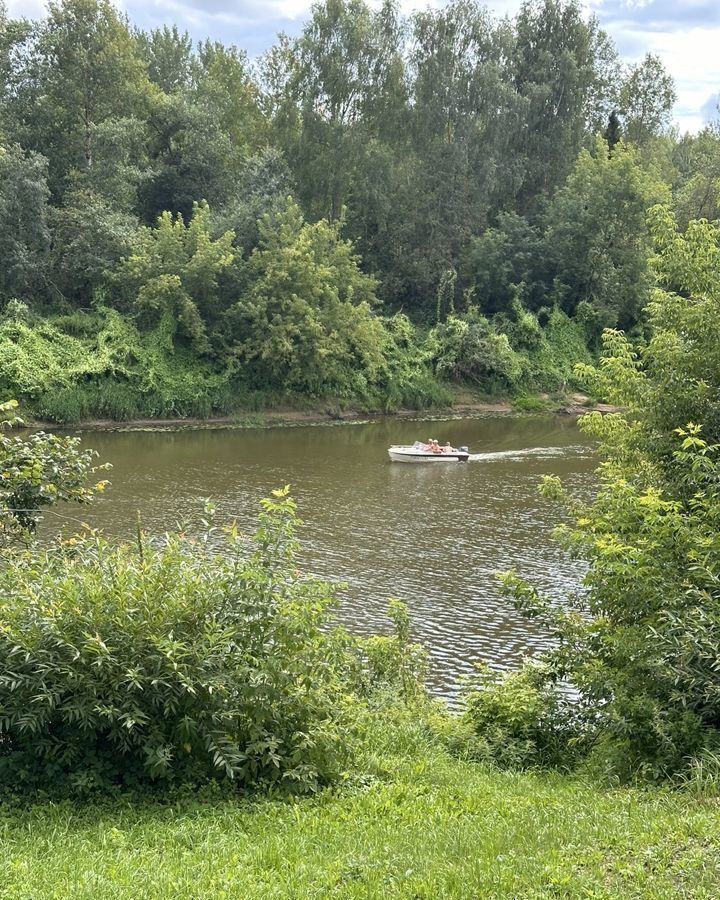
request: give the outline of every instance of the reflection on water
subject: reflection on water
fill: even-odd
[[[437,422],[381,421],[363,425],[165,433],[91,433],[85,440],[113,465],[111,491],[82,516],[111,534],[132,535],[139,512],[144,530],[158,533],[201,511],[204,498],[214,500],[220,520],[236,518],[242,529],[253,529],[260,497],[289,482],[306,525],[302,531],[302,566],[326,578],[347,583],[340,618],[353,629],[363,632],[387,628],[387,598],[396,596],[410,605],[415,636],[430,648],[432,685],[439,693],[450,694],[478,659],[505,666],[542,647],[547,636],[520,617],[499,594],[495,572],[515,567],[542,589],[559,599],[578,584],[580,570],[551,539],[550,532],[562,511],[538,495],[537,484],[543,474],[559,474],[576,494],[591,494],[595,461],[573,421],[557,417],[491,417]],[[417,465],[390,463],[386,447],[429,437],[471,447],[472,457],[468,463]]]

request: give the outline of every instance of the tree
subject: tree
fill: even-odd
[[[26,20],[18,20],[8,19],[7,5],[4,1],[0,3],[0,108],[3,112],[3,128],[16,123],[8,122],[9,116],[9,102],[18,85],[18,62],[17,57],[22,54],[22,49],[31,34],[32,29],[30,23]]]
[[[151,137],[148,147],[150,163],[148,175],[139,186],[138,193],[139,214],[146,224],[152,224],[164,212],[178,213],[186,220],[191,217],[194,203],[204,200],[214,207],[222,206],[233,196],[235,183],[243,158],[243,153],[222,129],[212,110],[196,104],[190,95],[178,93],[165,98],[153,108],[148,124]]]
[[[351,188],[354,169],[369,137],[389,138],[402,128],[405,102],[404,67],[400,51],[400,33],[395,8],[387,2],[377,14],[361,0],[327,0],[313,8],[312,16],[299,39],[290,49],[291,59],[286,61],[281,81],[283,97],[276,114],[276,128],[300,191],[299,196],[312,219],[325,217],[332,221],[339,218]],[[279,47],[272,59],[276,64],[283,58]]]
[[[507,79],[508,34],[505,28],[496,26],[486,10],[464,0],[459,0],[442,9],[419,12],[413,18],[410,66],[414,76],[411,98],[412,168],[400,194],[400,216],[391,239],[401,248],[391,264],[404,275],[406,284],[403,298],[416,307],[431,311],[436,287],[445,269],[457,268],[468,241],[484,227],[493,198],[504,192],[506,168],[505,141],[510,90]]]
[[[675,190],[675,201],[677,220],[683,228],[692,220],[703,218],[713,220],[720,218],[720,128],[716,125],[704,129],[696,135],[686,134],[674,147],[674,161],[679,177]]]
[[[62,206],[51,209],[52,245],[50,256],[50,270],[53,283],[67,299],[82,307],[88,307],[104,285],[122,257],[129,253],[137,225],[136,219],[119,210],[98,194],[86,189],[81,189],[65,195]]]
[[[36,292],[41,292],[44,286],[45,270],[49,245],[49,233],[47,223],[47,203],[49,193],[47,183],[47,160],[37,153],[24,153],[18,145],[6,149],[0,145],[0,257],[2,261],[0,268],[0,302],[14,297],[37,300]]]
[[[644,146],[652,139],[662,134],[669,126],[672,109],[676,99],[676,94],[673,79],[667,72],[658,56],[648,53],[641,62],[630,68],[620,92],[620,105],[623,115],[625,136],[626,140],[639,146]]]
[[[259,240],[259,222],[266,214],[272,217],[285,210],[288,196],[292,194],[292,180],[286,160],[280,151],[274,148],[266,148],[243,162],[237,176],[232,195],[223,207],[214,211],[213,222],[216,232],[230,231],[234,232],[236,245],[249,255]]]
[[[474,300],[486,315],[509,312],[516,297],[521,294],[528,307],[535,309],[547,304],[547,287],[543,281],[545,274],[544,248],[540,229],[532,226],[525,218],[511,212],[499,214],[496,227],[488,229],[472,240],[464,256],[462,270],[462,279],[473,292]]]
[[[59,0],[49,4],[47,20],[36,24],[25,42],[14,77],[16,86],[9,106],[15,137],[25,148],[42,152],[50,161],[50,186],[53,197],[61,196],[65,187],[65,179],[73,170],[87,170],[95,164],[95,128],[108,118],[145,117],[159,92],[150,82],[126,24],[121,21],[109,0]]]
[[[511,152],[515,158],[517,177],[515,193],[516,212],[530,214],[537,212],[544,196],[563,183],[583,145],[588,126],[595,131],[600,129],[612,107],[617,68],[616,53],[594,19],[587,22],[579,2],[560,0],[544,0],[539,3],[525,2],[517,16],[511,64],[512,78],[516,93],[512,122]]]
[[[302,392],[311,396],[356,396],[383,373],[385,337],[382,323],[371,311],[376,302],[374,279],[362,273],[351,243],[340,238],[340,223],[330,223],[325,220],[312,224],[304,221],[297,205],[290,200],[285,211],[272,220],[267,216],[260,226],[260,244],[251,256],[249,266],[253,283],[243,298],[228,311],[227,322],[235,341],[234,350],[238,365],[254,386]]]
[[[164,24],[162,28],[153,29],[149,32],[137,31],[136,36],[138,51],[147,65],[148,78],[166,94],[171,94],[188,90],[192,86],[196,62],[194,57],[192,40],[187,32],[180,32],[175,24],[171,28]]]
[[[667,198],[668,190],[642,163],[636,150],[618,143],[610,156],[605,140],[598,138],[592,153],[583,149],[565,185],[557,191],[550,203],[545,221],[544,256],[551,266],[547,276],[564,310],[572,315],[583,300],[590,303],[599,317],[599,326],[629,328],[638,321],[641,310],[648,298],[650,282],[647,267],[649,240],[645,219],[647,208]]]
[[[250,74],[246,54],[233,46],[226,47],[221,43],[207,41],[199,44],[197,54],[197,71],[192,95],[194,103],[208,111],[222,133],[228,137],[232,145],[243,158],[256,154],[265,144],[268,130],[266,120],[261,109],[259,89]]]
[[[600,368],[583,370],[594,393],[622,406],[624,410],[604,417],[594,412],[580,421],[584,430],[600,441],[599,493],[591,505],[569,501],[556,478],[545,479],[545,494],[568,501],[573,524],[558,531],[567,548],[589,566],[584,585],[564,609],[543,601],[530,586],[511,574],[505,582],[522,610],[547,622],[558,642],[547,658],[551,683],[569,680],[579,693],[575,707],[575,730],[592,762],[604,773],[627,779],[642,777],[661,778],[689,767],[693,758],[717,748],[720,737],[720,681],[716,652],[720,639],[720,593],[717,576],[720,569],[720,356],[716,326],[720,313],[720,229],[705,222],[692,222],[683,236],[666,207],[654,207],[650,217],[655,253],[653,264],[659,283],[648,310],[651,338],[644,348],[635,348],[621,332],[606,332]]]
[[[146,121],[133,117],[121,118],[109,117],[93,128],[94,163],[92,167],[72,172],[66,180],[68,194],[80,191],[89,191],[100,197],[112,208],[118,212],[136,217],[138,210],[140,193],[151,176],[148,154],[149,129]]]
[[[212,237],[210,227],[210,211],[206,202],[194,205],[192,220],[186,225],[181,215],[173,216],[169,211],[161,215],[155,228],[141,226],[133,238],[129,255],[121,261],[113,276],[115,302],[123,309],[134,312],[146,328],[164,323],[171,345],[175,335],[188,341],[198,353],[209,352],[208,330],[217,322],[225,304],[221,281],[224,274],[233,266],[238,254],[233,245],[233,232],[227,232],[216,239]]]

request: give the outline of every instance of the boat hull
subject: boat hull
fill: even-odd
[[[388,453],[392,462],[417,463],[468,462],[469,453],[462,451],[435,453],[420,450],[410,447],[402,447],[398,446],[389,448]]]

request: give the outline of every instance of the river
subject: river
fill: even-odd
[[[259,500],[273,489],[289,483],[305,524],[302,530],[302,567],[328,579],[345,583],[340,619],[352,629],[365,633],[387,629],[387,601],[390,596],[406,601],[411,611],[414,635],[430,649],[430,685],[439,695],[454,696],[461,676],[471,673],[476,660],[509,667],[546,645],[547,635],[517,614],[499,592],[495,572],[515,567],[542,590],[559,599],[577,586],[582,571],[553,541],[550,532],[561,516],[561,508],[538,495],[537,486],[543,474],[558,474],[575,495],[591,496],[597,459],[573,420],[559,416],[487,416],[481,418],[424,422],[388,419],[359,424],[284,428],[163,432],[91,432],[82,438],[113,466],[109,493],[81,514],[83,519],[113,535],[131,536],[139,515],[144,531],[157,534],[202,511],[204,497],[214,500],[221,523],[235,517],[243,530],[253,528]],[[468,463],[417,465],[390,463],[387,446],[430,437],[469,446],[473,455]]]

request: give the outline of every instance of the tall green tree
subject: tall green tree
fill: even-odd
[[[176,24],[171,27],[165,25],[147,32],[139,31],[135,35],[139,54],[145,62],[149,79],[167,94],[190,89],[193,83],[196,63],[192,40],[187,32],[180,32]]]
[[[102,299],[102,289],[107,286],[111,274],[122,257],[129,253],[137,225],[137,220],[109,202],[99,194],[83,188],[65,193],[62,205],[51,209],[49,218],[52,232],[52,242],[49,260],[50,273],[53,284],[67,300],[81,307],[89,307],[94,300]]]
[[[199,44],[197,52],[197,71],[192,96],[195,103],[210,113],[223,134],[227,136],[236,150],[245,158],[257,152],[265,145],[268,135],[267,123],[261,107],[259,89],[251,75],[246,54],[234,46],[225,46],[219,42],[204,41]]]
[[[599,327],[630,328],[638,321],[641,309],[649,298],[650,279],[647,266],[650,244],[645,212],[654,204],[669,199],[669,189],[644,165],[637,151],[619,143],[610,154],[605,140],[598,137],[592,153],[583,149],[565,185],[557,191],[550,204],[545,221],[544,256],[550,266],[546,276],[556,298],[567,313],[574,314],[582,301],[589,303],[594,310]]]
[[[134,313],[145,328],[163,325],[170,350],[174,338],[185,341],[202,354],[210,351],[209,335],[227,303],[223,295],[223,277],[234,264],[238,253],[233,244],[234,233],[227,232],[216,239],[212,237],[209,206],[205,203],[195,205],[191,221],[186,224],[182,216],[164,212],[154,228],[140,226],[132,241],[129,254],[119,264],[113,276],[115,302],[123,309]]]
[[[514,301],[520,296],[528,307],[536,309],[548,303],[547,275],[542,228],[531,225],[524,217],[512,212],[499,214],[495,227],[488,229],[471,241],[464,256],[461,273],[462,279],[473,292],[474,300],[485,315],[510,312]]]
[[[42,294],[45,286],[46,268],[50,239],[47,220],[48,210],[47,159],[36,153],[24,153],[18,145],[7,148],[0,145],[0,259],[0,303],[12,298],[35,300]]]
[[[415,14],[413,21],[411,66],[415,76],[412,97],[412,130],[415,164],[402,196],[401,215],[393,238],[401,249],[392,265],[406,274],[406,297],[415,306],[430,308],[444,270],[457,267],[467,241],[484,227],[492,200],[505,173],[505,142],[509,89],[504,68],[509,49],[507,28],[497,27],[485,9],[465,0],[458,0],[443,9]]]
[[[314,7],[312,16],[294,47],[292,61],[284,76],[285,94],[278,116],[279,132],[300,191],[300,198],[311,217],[326,217],[331,221],[337,219],[348,198],[353,172],[368,138],[394,136],[403,126],[403,114],[406,101],[400,30],[395,9],[388,1],[377,14],[361,0],[328,0]]]
[[[618,68],[616,52],[594,19],[587,21],[580,4],[574,0],[544,0],[538,3],[526,2],[517,17],[511,63],[516,98],[513,117],[511,150],[516,166],[515,205],[518,213],[536,212],[545,196],[565,180],[583,144],[588,129],[600,130],[612,108],[617,87]]]
[[[150,137],[148,144],[149,167],[138,189],[138,211],[144,222],[150,226],[165,211],[180,214],[186,219],[191,218],[194,203],[205,200],[215,208],[222,206],[232,197],[238,171],[243,159],[243,154],[222,129],[213,111],[196,103],[189,94],[178,93],[163,98],[153,109],[148,122]]]
[[[686,227],[691,220],[703,218],[710,220],[720,219],[720,128],[716,125],[704,129],[696,135],[687,134],[678,142],[674,149],[674,162],[679,176],[675,188],[675,202],[677,218],[682,227]]]
[[[326,220],[311,224],[304,221],[297,204],[290,202],[285,211],[274,219],[266,218],[261,225],[261,242],[249,261],[253,283],[241,301],[228,311],[227,322],[235,341],[235,352],[239,367],[254,386],[301,392],[313,396],[357,396],[382,373],[385,363],[383,352],[386,337],[380,319],[372,314],[372,308],[376,303],[374,279],[362,273],[351,243],[340,237],[340,222],[330,223]]]
[[[640,63],[630,67],[620,93],[620,107],[623,114],[625,139],[641,147],[662,134],[669,128],[672,110],[676,97],[674,82],[658,56],[648,52]]]
[[[74,170],[90,169],[95,163],[95,128],[108,118],[146,116],[156,97],[156,91],[148,79],[145,67],[138,55],[133,37],[109,0],[53,0],[48,4],[48,17],[36,26],[35,33],[26,50],[23,76],[15,100],[21,120],[17,137],[25,147],[44,153],[50,161],[50,182],[54,197],[61,194],[68,174]]]

